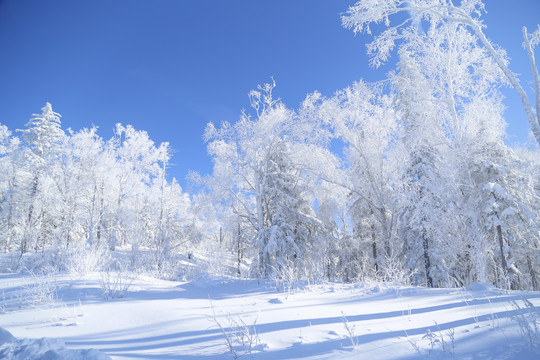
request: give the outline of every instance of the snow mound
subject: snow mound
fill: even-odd
[[[493,292],[497,292],[498,290],[493,284],[487,283],[474,283],[466,287],[467,292],[468,291],[474,291]]]
[[[16,339],[11,333],[6,330],[2,328],[0,328],[0,346],[4,344],[5,343],[11,342],[16,340]]]
[[[3,328],[0,328],[0,358],[7,360],[112,360],[109,356],[100,351],[93,349],[77,350],[67,349],[61,340],[44,338],[40,339],[23,339],[17,340],[13,335]]]

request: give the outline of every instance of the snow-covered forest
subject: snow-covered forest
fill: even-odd
[[[532,32],[523,27],[523,48],[531,63],[534,86],[524,88],[504,50],[484,36],[482,0],[462,0],[457,5],[447,0],[360,0],[341,15],[343,27],[372,36],[367,48],[373,68],[395,60],[396,67],[376,83],[359,80],[333,94],[309,93],[297,108],[289,108],[279,97],[279,85],[271,78],[250,92],[238,121],[208,123],[202,137],[214,167],[210,174],[189,173],[189,193],[169,174],[173,150],[168,143],[156,144],[144,130],[118,123],[111,138],[103,138],[95,125],[76,131],[62,127],[62,116],[47,102],[40,111],[29,108],[29,121],[19,130],[0,125],[0,315],[0,357],[11,359],[110,359],[98,350],[69,350],[58,339],[17,340],[2,326],[28,337],[48,336],[69,339],[68,345],[79,348],[96,347],[119,358],[211,359],[247,356],[263,359],[308,358],[358,358],[358,348],[370,358],[399,359],[428,356],[439,358],[536,358],[540,340],[538,304],[540,285],[540,82],[534,52],[540,41],[540,27]],[[504,98],[500,90],[513,87],[521,100],[531,133],[529,143],[509,145]]]
[[[354,282],[368,279],[434,287],[458,287],[485,281],[504,289],[539,290],[540,246],[538,213],[540,188],[538,72],[534,60],[534,46],[540,41],[540,32],[524,32],[525,49],[529,54],[536,82],[536,110],[532,105],[503,51],[483,36],[481,22],[482,2],[471,0],[456,6],[430,1],[359,1],[342,16],[344,27],[367,33],[374,24],[379,32],[368,47],[375,68],[392,56],[399,58],[396,67],[383,82],[369,83],[360,80],[332,95],[308,94],[299,109],[288,109],[275,94],[279,89],[272,79],[249,93],[249,109],[243,111],[237,123],[208,124],[203,137],[214,166],[212,175],[189,174],[195,191],[189,195],[167,173],[172,150],[167,143],[155,144],[144,130],[118,124],[111,139],[102,139],[94,126],[76,132],[61,127],[61,118],[48,102],[22,129],[0,128],[0,250],[13,255],[13,272],[38,261],[61,271],[89,256],[107,259],[118,249],[134,253],[130,267],[170,279],[183,276],[179,261],[212,258],[214,268],[233,276],[267,279]],[[515,86],[524,104],[532,132],[531,144],[518,147],[505,144],[504,100],[499,91],[504,86]]]

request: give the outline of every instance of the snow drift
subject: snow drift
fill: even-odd
[[[75,350],[66,348],[64,342],[60,340],[44,338],[40,339],[16,339],[11,333],[0,327],[0,358],[7,360],[112,360],[109,356],[100,351],[95,349]]]

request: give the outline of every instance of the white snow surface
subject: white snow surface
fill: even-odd
[[[7,360],[110,360],[111,358],[102,352],[94,349],[82,350],[75,350],[67,349],[62,341],[58,339],[50,339],[46,338],[38,339],[24,339],[18,340],[5,329],[0,328],[0,358]]]
[[[533,327],[524,332],[524,318],[531,325],[538,325],[539,311],[526,306],[525,299],[536,307],[540,306],[540,292],[503,291],[486,284],[476,284],[465,289],[431,289],[388,284],[333,284],[303,285],[291,292],[277,291],[274,283],[259,283],[253,280],[209,279],[190,282],[165,281],[143,276],[136,277],[123,298],[104,300],[102,289],[102,276],[98,273],[75,278],[60,274],[45,278],[16,274],[0,274],[0,326],[8,331],[0,331],[0,358],[13,359],[106,359],[105,353],[113,359],[184,359],[188,360],[221,359],[268,359],[538,359],[539,338]],[[45,290],[52,287],[54,291],[51,295]]]

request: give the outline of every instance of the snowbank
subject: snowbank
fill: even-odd
[[[61,340],[44,338],[35,340],[33,339],[23,339],[17,340],[13,335],[3,328],[0,328],[0,358],[7,360],[112,360],[109,356],[98,350],[92,349],[79,350],[67,349]]]

